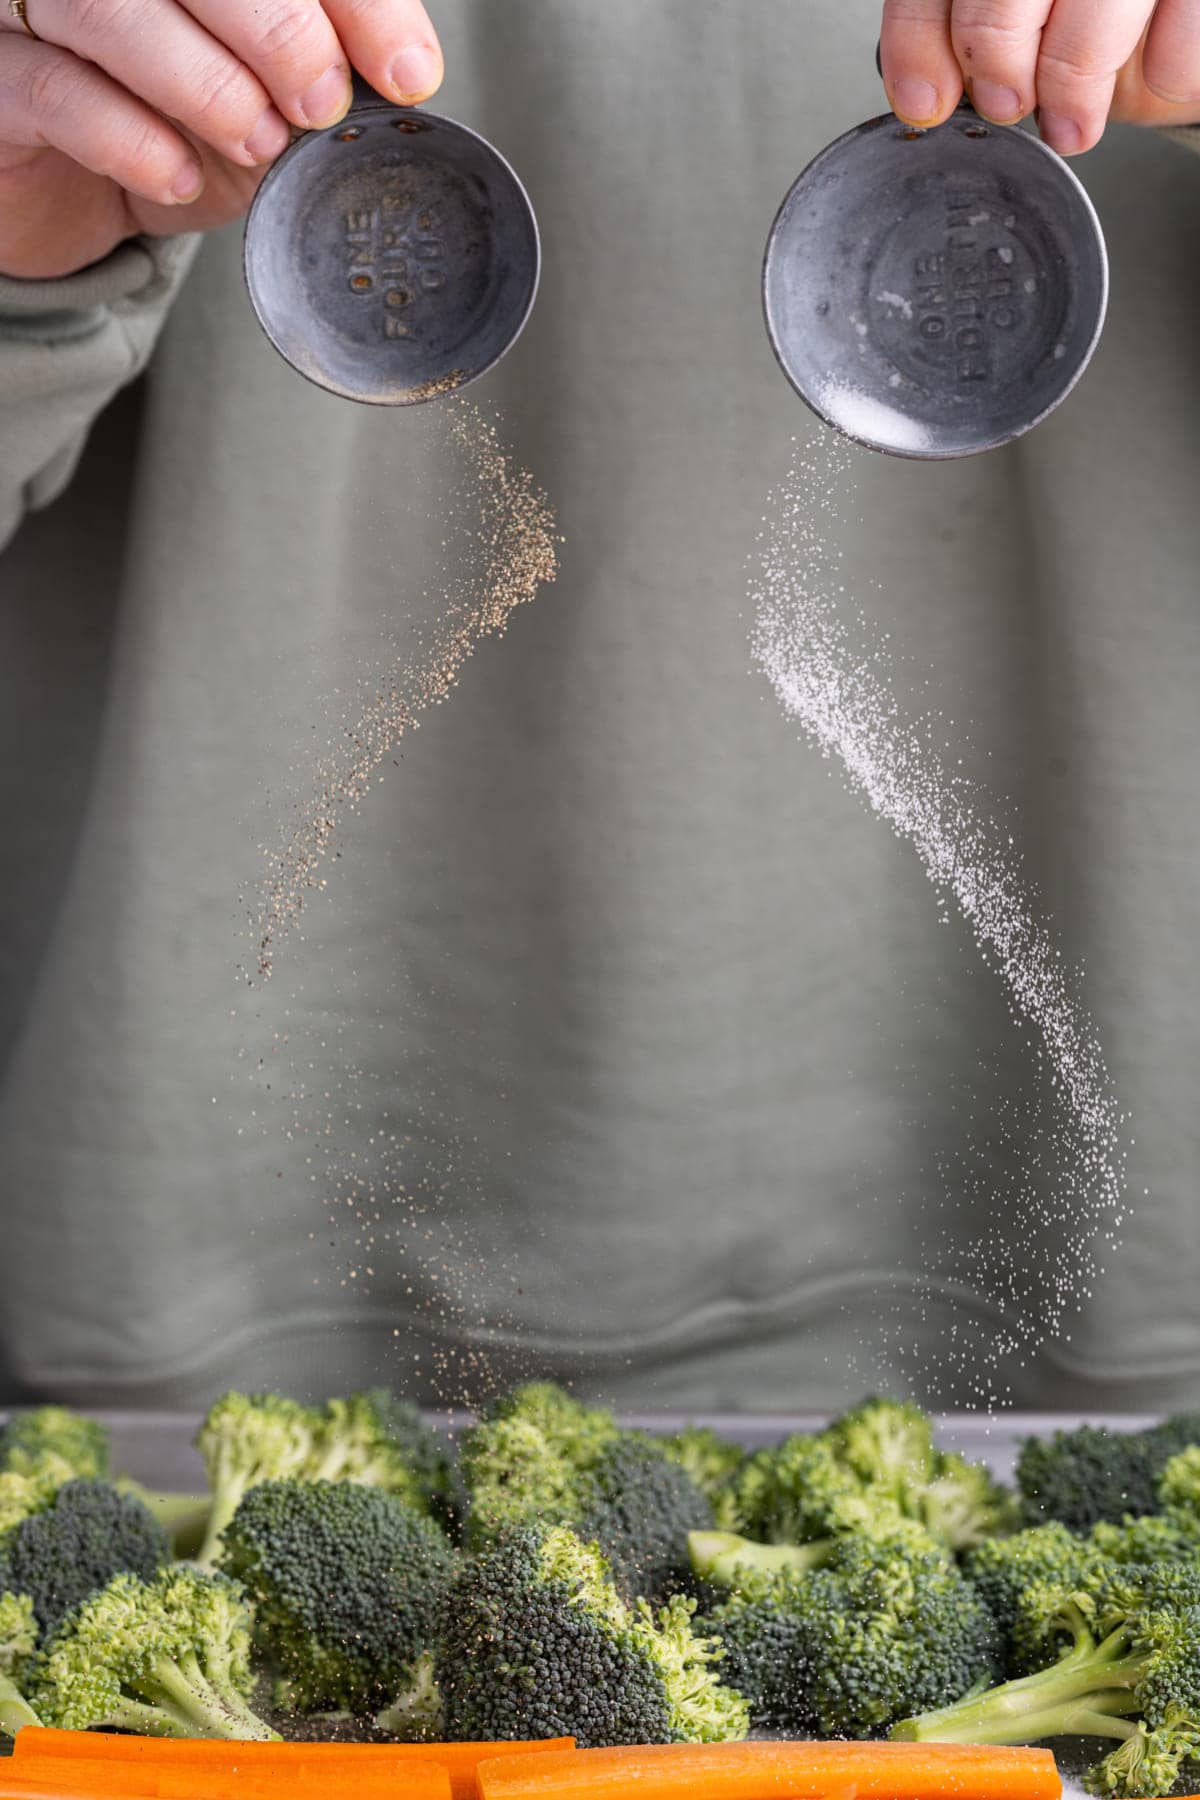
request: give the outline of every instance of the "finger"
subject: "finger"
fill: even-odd
[[[915,126],[926,127],[940,123],[951,114],[962,95],[961,73],[955,59],[950,36],[951,0],[885,0],[881,27],[880,57],[885,85],[892,108],[900,118]]]
[[[189,12],[258,77],[282,114],[296,126],[318,129],[338,121],[345,113],[351,101],[351,79],[347,55],[330,20],[318,0],[258,0],[250,6],[243,0],[187,0]]]
[[[1001,124],[1014,123],[1033,111],[1037,100],[1035,78],[1041,35],[1054,0],[954,0],[951,22],[952,43],[974,107],[982,116]]]
[[[1153,8],[1152,0],[1112,0],[1098,6],[1095,0],[1056,0],[1042,36],[1036,75],[1039,126],[1045,142],[1065,156],[1091,149],[1102,135],[1112,101],[1117,73],[1134,51]]]
[[[1161,99],[1174,103],[1200,102],[1200,3],[1196,0],[1159,0],[1145,45],[1143,59],[1143,77],[1148,88]]]
[[[0,43],[0,138],[7,142],[37,148],[57,148],[85,167],[147,200],[169,206],[194,201],[204,186],[204,173],[190,144],[176,129],[104,73],[58,47],[8,33]]]
[[[30,0],[31,21],[40,39],[69,50],[106,71],[128,91],[176,122],[228,159],[247,167],[272,160],[288,145],[288,124],[272,105],[266,90],[244,63],[172,0],[91,0],[84,6],[73,0]]]
[[[440,86],[443,75],[443,57],[436,33],[420,0],[324,0],[325,8],[353,64],[374,88],[400,104],[414,104],[429,97]]]

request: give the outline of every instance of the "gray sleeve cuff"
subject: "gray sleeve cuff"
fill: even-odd
[[[130,240],[93,267],[59,279],[30,281],[0,276],[0,547],[10,537],[27,510],[46,505],[63,491],[76,467],[93,420],[113,396],[145,368],[172,301],[194,257],[200,238],[194,235],[174,238]]]

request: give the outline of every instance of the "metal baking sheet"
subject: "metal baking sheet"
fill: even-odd
[[[112,1432],[115,1469],[166,1490],[193,1491],[204,1486],[203,1468],[192,1443],[199,1421],[198,1415],[178,1412],[121,1412],[97,1413]],[[1115,1430],[1137,1429],[1153,1422],[1152,1414],[1011,1413],[990,1417],[978,1414],[947,1414],[936,1417],[937,1437],[942,1446],[987,1463],[1001,1480],[1011,1480],[1020,1442],[1029,1435],[1042,1436],[1086,1422],[1106,1425]],[[706,1424],[752,1449],[776,1442],[792,1432],[819,1429],[828,1420],[828,1414],[646,1414],[624,1415],[624,1422],[658,1432],[671,1432],[688,1423]],[[453,1436],[471,1421],[466,1413],[429,1413],[430,1420]]]

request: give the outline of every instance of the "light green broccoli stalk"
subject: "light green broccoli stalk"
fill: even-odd
[[[221,1536],[246,1492],[267,1480],[311,1477],[317,1453],[322,1444],[324,1426],[320,1412],[276,1394],[247,1395],[231,1391],[216,1402],[206,1417],[195,1441],[205,1464],[213,1500],[205,1534],[195,1561],[208,1568],[217,1560]]]

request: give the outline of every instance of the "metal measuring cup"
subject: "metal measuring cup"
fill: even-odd
[[[1108,268],[1103,233],[1085,189],[1063,159],[1028,131],[986,123],[965,102],[946,124],[924,132],[907,127],[892,114],[866,122],[834,142],[808,165],[786,196],[769,235],[763,269],[763,299],[768,335],[784,374],[811,408],[830,425],[870,448],[911,458],[944,459],[978,453],[1010,442],[1037,425],[1064,400],[1086,368],[1101,334],[1107,304]]]
[[[494,366],[519,336],[534,303],[540,268],[540,244],[534,211],[522,183],[500,152],[469,128],[426,110],[392,105],[356,78],[354,104],[339,125],[301,135],[271,167],[257,191],[244,228],[244,275],[252,305],[269,340],[293,367],[316,384],[348,399],[386,405],[417,404],[462,387]]]

